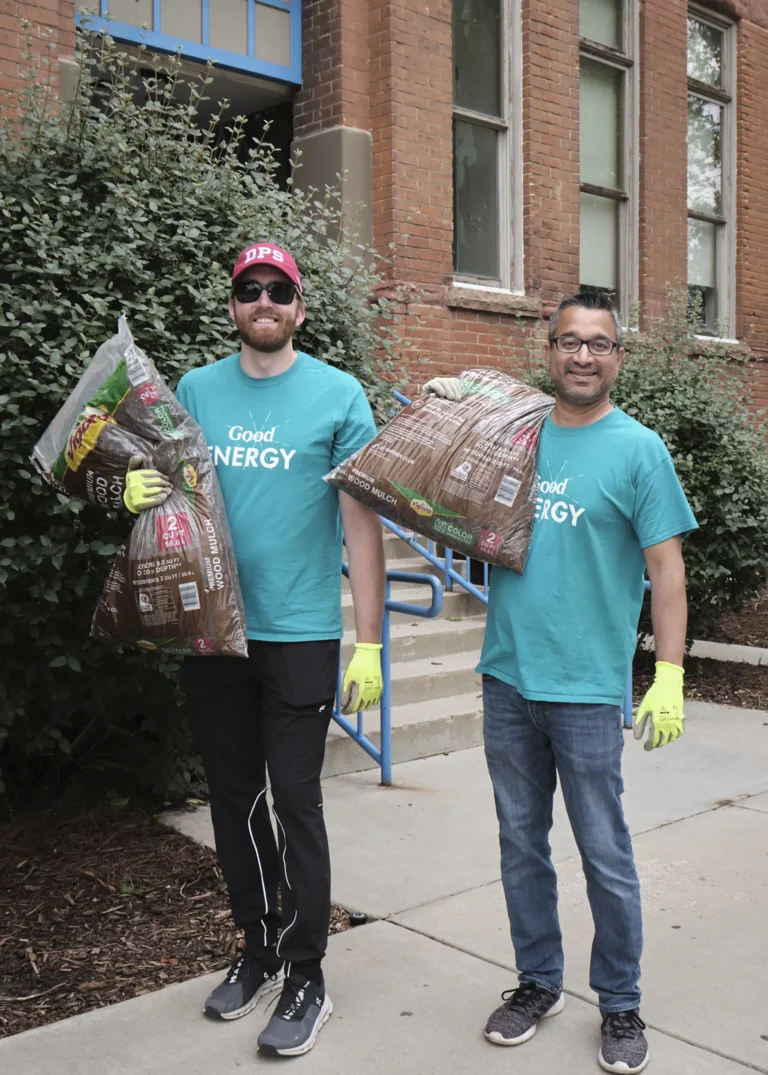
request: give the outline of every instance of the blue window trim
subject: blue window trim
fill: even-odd
[[[100,16],[76,13],[76,24],[81,27],[108,34],[118,40],[134,44],[142,44],[151,49],[172,54],[179,53],[185,58],[204,62],[211,61],[218,67],[249,73],[265,79],[301,86],[301,0],[258,0],[262,5],[288,12],[290,17],[290,66],[284,66],[256,59],[254,53],[255,0],[248,0],[248,56],[209,46],[209,14],[212,0],[202,0],[202,44],[185,41],[157,31],[140,28],[106,18],[109,0],[100,0]],[[153,0],[153,25],[160,25],[162,0]]]

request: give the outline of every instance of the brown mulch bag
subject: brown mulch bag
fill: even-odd
[[[373,441],[335,469],[326,480],[391,521],[474,558],[523,572],[533,527],[537,480],[537,450],[541,426],[554,405],[554,399],[498,371],[472,368],[461,374],[463,397],[458,403],[433,396],[421,396],[391,421]]]
[[[101,346],[74,389],[34,449],[31,459],[41,474],[53,487],[108,509],[124,510],[125,477],[131,456],[139,455],[145,467],[163,472],[174,488],[162,506],[141,512],[126,543],[119,549],[94,615],[91,637],[179,654],[247,656],[245,617],[230,534],[220,488],[202,431],[176,399],[148,357],[136,346],[124,316],[119,318],[118,334]]]

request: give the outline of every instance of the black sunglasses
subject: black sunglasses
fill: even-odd
[[[276,281],[266,285],[254,280],[236,281],[232,289],[233,297],[242,304],[249,304],[258,302],[263,291],[266,291],[270,300],[277,305],[291,305],[298,291],[293,284],[287,281]]]

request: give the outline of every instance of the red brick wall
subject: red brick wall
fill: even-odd
[[[754,349],[768,356],[768,130],[765,120],[768,107],[768,29],[743,21],[738,29],[737,180],[737,323],[739,334],[751,333]],[[768,15],[768,2],[765,6]]]
[[[54,89],[59,85],[57,56],[72,56],[75,45],[75,0],[0,0],[0,93],[7,91],[16,92],[22,84],[20,76],[24,68],[23,53],[27,51],[25,39],[28,35],[32,39],[31,48],[32,53],[42,54],[44,63],[42,74],[44,78],[49,55],[52,59],[50,70]],[[21,21],[27,19],[31,27],[26,31],[21,31]],[[47,49],[48,42],[55,46],[52,52]]]
[[[411,295],[404,324],[421,361],[412,364],[415,384],[442,370],[455,370],[476,363],[509,365],[529,359],[526,338],[561,295],[572,292],[578,284],[578,0],[522,0],[523,136],[523,226],[525,298],[501,302],[478,297],[469,310],[451,289],[453,225],[451,0],[303,0],[304,86],[295,99],[294,127],[297,137],[340,124],[371,130],[375,244],[383,254],[395,243],[389,273],[392,284],[405,285]],[[659,308],[670,285],[686,279],[686,0],[640,0],[640,206],[639,276],[641,305],[646,316]],[[737,321],[739,334],[751,333],[755,353],[768,359],[768,125],[765,120],[768,97],[768,0],[713,0],[712,6],[738,21]],[[18,85],[19,19],[27,16],[38,49],[44,27],[51,30],[58,55],[73,51],[75,0],[0,0],[0,90]],[[754,368],[755,399],[768,405],[768,362]]]
[[[562,295],[579,289],[579,0],[525,0],[523,7],[523,154],[524,180],[523,212],[525,288],[540,294],[544,300],[556,303]]]
[[[669,288],[687,284],[687,7],[685,0],[643,0],[640,19],[640,131],[639,280],[640,302],[644,320],[660,311]]]
[[[294,113],[295,136],[300,137],[337,125],[345,125],[366,129],[370,128],[368,53],[369,25],[367,0],[303,0],[302,9],[303,54],[303,85],[295,100]]]

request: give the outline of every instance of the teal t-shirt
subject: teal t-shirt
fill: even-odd
[[[323,480],[330,470],[369,442],[377,434],[373,416],[361,386],[352,376],[301,352],[287,371],[269,378],[251,378],[242,370],[238,353],[186,373],[178,384],[177,398],[202,427],[222,488],[242,590],[249,638],[264,641],[307,641],[338,638],[342,635],[341,592],[342,535],[337,490]]]
[[[522,575],[497,567],[492,568],[486,636],[478,669],[515,687],[528,700],[621,704],[635,648],[642,600],[645,564],[642,550],[698,527],[676,474],[670,454],[659,436],[616,408],[593,425],[575,428],[558,426],[548,416],[541,433],[538,458],[539,483],[535,520],[528,559]]]

